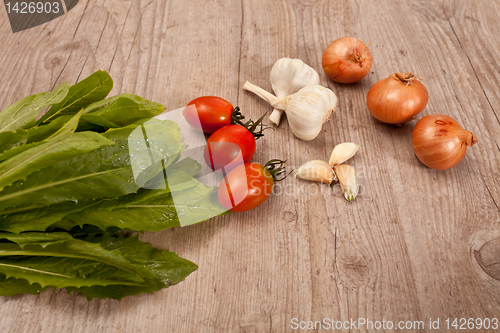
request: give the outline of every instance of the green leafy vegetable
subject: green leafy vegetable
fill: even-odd
[[[176,253],[158,250],[154,249],[151,245],[140,242],[137,235],[130,238],[126,238],[105,234],[99,237],[91,236],[84,238],[84,241],[100,243],[106,250],[119,250],[122,255],[137,267],[144,267],[156,274],[155,279],[144,278],[146,285],[141,287],[134,287],[112,286],[104,288],[98,286],[78,288],[65,288],[69,292],[75,290],[86,295],[88,300],[95,298],[109,298],[120,299],[126,296],[139,294],[145,292],[151,293],[177,283],[183,280],[191,273],[198,268],[195,264],[187,260],[178,257]]]
[[[83,199],[96,199],[108,197],[114,198],[135,192],[149,180],[171,164],[178,156],[181,150],[181,137],[178,126],[174,122],[157,120],[143,126],[147,132],[152,133],[162,140],[155,140],[155,149],[152,153],[154,158],[153,162],[146,163],[138,162],[132,166],[129,143],[132,141],[138,151],[132,152],[135,161],[146,158],[150,161],[144,137],[140,138],[142,134],[141,127],[137,125],[110,131],[102,135],[115,145],[108,145],[87,153],[81,153],[75,157],[51,164],[49,168],[30,173],[23,182],[16,183],[0,192],[0,211],[8,209],[12,207],[26,205],[36,206],[40,204],[49,205],[65,201],[77,201]],[[90,132],[80,132],[72,135],[98,134]],[[18,158],[21,154],[5,162],[10,163]],[[0,185],[2,179],[0,175]]]
[[[147,118],[151,118],[165,111],[165,107],[160,104],[146,100],[136,95],[125,93],[91,104],[85,108],[83,114],[90,114],[102,117],[120,126],[127,126],[139,120]]]
[[[23,233],[18,235],[6,233],[0,233],[0,239],[6,239],[13,243],[0,243],[0,262],[3,257],[19,256],[40,257],[74,258],[98,261],[117,268],[137,274],[137,270],[125,259],[121,255],[118,251],[109,251],[104,249],[98,244],[89,243],[78,239],[73,239],[70,234],[61,232],[54,232],[50,233]],[[146,271],[144,274],[150,277],[154,277],[154,275]]]
[[[25,233],[18,235],[0,233],[0,238],[9,241],[0,243],[0,292],[5,290],[4,294],[11,295],[17,292],[29,292],[35,294],[45,287],[65,288],[69,292],[75,290],[85,294],[89,300],[96,297],[121,299],[125,296],[145,292],[154,292],[182,280],[196,269],[196,265],[170,252],[153,249],[151,245],[140,242],[138,237],[125,238],[117,234],[104,233],[87,235],[79,234],[77,240],[67,233]],[[14,290],[8,291],[7,286],[13,286]]]
[[[89,132],[82,132],[80,133],[66,134],[56,139],[49,141],[20,153],[4,162],[0,164],[0,190],[1,190],[19,180],[23,180],[32,173],[54,163],[55,160],[62,160],[94,150],[101,146],[114,144],[114,142],[97,133]]]
[[[6,208],[0,218],[0,230],[18,234],[24,231],[44,231],[55,224],[64,229],[69,230],[77,224],[69,220],[65,220],[61,223],[66,216],[77,213],[89,207],[94,206],[101,205],[97,211],[115,207],[116,202],[125,204],[130,197],[126,196],[115,199],[87,200],[79,200],[78,203],[66,201],[46,207],[45,205],[27,201],[29,204],[25,206],[20,206],[19,205],[20,201],[14,201],[18,206],[13,208]],[[189,157],[172,165],[169,169],[169,175],[168,184],[174,191],[178,191],[193,187],[199,183],[190,176],[194,175],[200,170],[201,165]],[[161,192],[162,195],[168,194],[169,188]],[[74,219],[83,223],[78,217],[78,215],[73,215]],[[176,226],[174,217],[174,221],[170,226]],[[159,181],[165,182],[163,176]],[[153,193],[146,190],[142,190],[148,193]],[[105,203],[112,200],[111,204]],[[90,217],[89,219],[95,219],[95,217]],[[109,225],[110,226],[117,223],[116,222]],[[147,228],[146,224],[143,228]]]
[[[41,125],[31,128],[27,130],[28,136],[28,143],[43,141],[49,140],[66,134],[75,132],[79,124],[81,115],[82,115],[82,110],[73,116],[62,116],[57,118],[53,121],[47,124]]]
[[[41,142],[47,139],[55,133],[65,125],[72,117],[68,115],[66,116],[62,116],[47,124],[38,125],[27,130],[28,138],[27,143]]]
[[[11,278],[7,278],[4,274],[0,274],[0,295],[11,296],[9,297],[19,294],[29,293],[35,295],[48,289],[48,287],[43,288],[38,284],[30,284],[27,280],[21,279]]]
[[[18,234],[27,231],[44,231],[55,224],[59,224],[67,215],[78,212],[86,208],[101,202],[100,200],[96,201],[90,200],[81,200],[77,203],[71,202],[64,202],[46,207],[42,204],[17,207],[11,208],[3,212],[5,214],[0,216],[0,230]],[[66,220],[64,229],[69,230],[75,226],[73,222]],[[69,221],[69,227],[65,227],[68,225]]]
[[[49,106],[59,103],[65,98],[68,93],[69,86],[68,83],[63,83],[55,87],[52,92],[42,93],[28,96],[9,106],[4,111],[0,112],[0,132],[13,131],[23,128],[27,128],[33,126],[39,113]]]
[[[81,112],[72,117],[68,116],[60,117],[53,122],[47,125],[39,127],[39,126],[25,130],[18,130],[14,132],[6,132],[0,133],[0,140],[2,140],[2,134],[7,134],[14,133],[14,141],[15,139],[15,134],[19,133],[18,140],[23,143],[29,143],[21,145],[14,143],[15,144],[10,144],[11,148],[0,154],[0,162],[7,160],[25,151],[38,146],[42,144],[42,141],[46,141],[60,137],[66,134],[73,133],[77,128],[81,114]]]
[[[119,128],[120,126],[112,122],[101,116],[90,114],[84,114],[81,118],[78,129],[79,131],[96,130],[100,131],[102,127],[103,129],[110,128]]]
[[[89,77],[70,87],[66,97],[57,104],[52,106],[45,115],[40,118],[37,124],[46,123],[51,121],[63,115],[73,115],[90,104],[101,100],[105,98],[113,88],[113,82],[109,74],[103,71],[97,71]]]
[[[4,152],[22,145],[26,144],[28,139],[28,135],[26,130],[19,129],[15,131],[3,132],[0,133],[0,154],[4,153]]]
[[[6,161],[7,160],[23,152],[43,144],[43,142],[34,142],[27,144],[21,145],[6,151],[4,153],[0,154],[0,162]]]
[[[217,200],[216,189],[200,183],[193,177],[201,168],[200,164],[189,158],[179,160],[184,149],[179,126],[175,122],[150,119],[165,110],[164,106],[127,93],[106,99],[114,84],[106,72],[99,71],[75,85],[62,84],[51,92],[29,96],[9,107],[0,114],[0,295],[10,296],[21,293],[37,294],[51,287],[84,293],[89,300],[96,298],[112,298],[117,299],[145,292],[151,293],[181,281],[198,267],[193,263],[180,257],[175,253],[154,249],[151,245],[142,243],[137,236],[125,238],[119,231],[154,231],[195,223],[226,212]],[[50,105],[51,107],[39,121],[35,121],[38,114]]]
[[[168,190],[152,190],[144,191],[115,200],[105,201],[64,217],[78,225],[91,224],[105,230],[110,227],[140,231],[158,231],[182,225],[187,225],[200,222],[217,215],[225,214],[226,210],[220,205],[217,199],[216,189],[204,185],[194,180],[192,183],[182,183],[187,188],[188,184],[195,185],[182,191],[172,193]]]
[[[46,140],[49,140],[54,139],[63,136],[67,134],[74,133],[78,126],[82,111],[80,111],[75,115],[69,118],[69,120],[59,129],[53,134],[49,136]]]

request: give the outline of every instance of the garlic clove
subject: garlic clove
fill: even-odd
[[[318,160],[313,160],[308,162],[307,162],[298,168],[296,171],[295,177],[301,179],[320,182],[330,185],[335,180],[335,175],[330,165],[324,161]]]
[[[270,79],[273,90],[277,98],[283,98],[297,92],[303,87],[311,85],[320,85],[320,79],[318,73],[312,68],[299,59],[281,58],[273,66],[270,73]],[[279,125],[283,111],[278,109],[274,109],[269,118],[272,123]]]
[[[343,164],[345,165],[337,165],[334,167],[334,171],[339,180],[339,182],[343,191],[344,195],[347,200],[352,202],[358,194],[359,188],[359,184],[356,170],[351,166]]]
[[[327,121],[329,117],[336,109],[338,102],[336,95],[329,89],[319,85],[314,85],[302,88],[296,93],[281,100],[276,100],[271,104],[277,108],[281,108],[282,104],[286,106],[285,110],[290,127],[295,136],[306,141],[313,140],[321,131],[323,123]]]
[[[341,143],[337,145],[336,145],[332,152],[329,162],[329,163],[333,168],[335,165],[339,165],[345,162],[354,156],[359,149],[361,147],[353,143]]]

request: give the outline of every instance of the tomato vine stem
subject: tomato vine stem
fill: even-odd
[[[265,164],[264,168],[268,170],[275,182],[282,181],[285,179],[290,175],[293,170],[288,173],[288,174],[284,175],[286,172],[284,165],[286,162],[286,160],[272,159]]]
[[[232,124],[235,124],[243,126],[249,130],[252,134],[256,140],[263,136],[264,136],[263,131],[267,129],[274,129],[267,125],[262,123],[263,120],[267,113],[267,112],[262,115],[257,121],[249,120],[247,122],[243,122],[244,118],[245,118],[240,111],[240,107],[235,107],[232,116]]]

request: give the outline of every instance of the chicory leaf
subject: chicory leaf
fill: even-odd
[[[195,186],[176,192],[172,195],[169,190],[145,190],[120,199],[105,201],[87,208],[81,211],[69,215],[64,218],[76,224],[81,225],[87,224],[96,226],[104,230],[111,227],[141,231],[159,231],[182,225],[197,223],[228,212],[220,204],[217,199],[216,188],[210,187],[198,182],[193,179]],[[182,183],[186,185],[191,183]]]
[[[4,153],[0,154],[0,162],[6,161],[7,160],[23,152],[43,144],[43,142],[34,142],[27,144],[21,145],[6,151]]]
[[[55,133],[65,125],[72,117],[68,115],[66,116],[62,116],[47,124],[38,125],[27,130],[28,135],[28,139],[27,143],[40,142],[45,140]]]
[[[175,160],[182,148],[179,129],[174,126],[172,122],[158,120],[144,126],[149,133],[156,133],[158,139],[154,144],[157,149],[152,152],[156,160],[167,161],[163,163],[136,163],[132,167],[131,162],[131,153],[128,145],[130,136],[138,126],[132,126],[108,131],[102,135],[117,144],[105,146],[84,154],[52,164],[49,168],[43,169],[30,174],[23,182],[18,182],[0,192],[0,210],[7,210],[13,207],[27,205],[38,206],[38,204],[49,205],[65,201],[77,201],[83,199],[98,199],[108,197],[114,198],[135,192],[150,179],[162,171],[164,167],[168,167],[171,160]],[[144,158],[143,152],[134,152],[135,159]],[[80,132],[72,135],[90,133],[99,135],[91,132]],[[133,136],[136,143],[141,138]],[[134,172],[141,176],[136,179]],[[9,163],[13,158],[4,163]]]
[[[196,161],[188,157],[172,165],[171,169],[174,170],[179,170],[191,176],[195,176],[196,173],[201,170],[201,165]]]
[[[126,296],[139,294],[145,292],[151,293],[170,286],[184,280],[186,277],[197,269],[197,265],[185,259],[179,257],[176,253],[155,249],[149,244],[140,242],[138,235],[129,238],[125,238],[117,234],[113,236],[107,233],[99,237],[91,235],[81,239],[89,242],[100,243],[106,250],[119,250],[122,255],[133,265],[137,267],[147,268],[157,276],[153,279],[145,277],[146,287],[138,287],[132,286],[128,287],[115,285],[106,287],[97,286],[77,288],[66,288],[67,292],[76,291],[84,293],[89,301],[94,298],[113,298],[119,300]]]
[[[72,238],[68,233],[23,233],[19,235],[0,233],[0,239],[5,239],[12,242],[0,243],[0,272],[8,277],[12,277],[25,279],[31,283],[38,283],[41,287],[52,286],[59,288],[69,286],[76,287],[98,285],[106,286],[116,284],[140,286],[144,283],[143,277],[154,278],[155,274],[141,267],[137,268],[121,255],[120,250],[106,250],[99,244]]]
[[[17,244],[22,249],[27,245],[38,245],[44,248],[50,245],[61,243],[66,241],[73,240],[73,238],[70,234],[62,232],[54,233],[23,233],[22,235],[14,234],[10,233],[0,232],[0,240],[8,240],[13,243]],[[1,251],[0,256],[4,255]]]
[[[126,296],[146,292],[151,293],[181,281],[198,268],[195,264],[180,257],[175,253],[153,248],[150,244],[141,243],[137,235],[126,239],[118,233],[88,232],[83,228],[73,234],[73,238],[66,233],[25,233],[18,235],[0,234],[0,237],[13,242],[0,243],[0,295],[12,295],[22,293],[37,294],[51,286],[58,288],[64,287],[68,293],[75,291],[85,294],[88,300],[95,298],[112,298],[120,300]]]
[[[31,231],[44,231],[55,224],[61,227],[61,222],[65,216],[82,210],[92,205],[100,203],[100,201],[86,200],[81,200],[77,203],[68,201],[48,206],[41,204],[30,204],[26,206],[15,207],[2,212],[4,214],[0,216],[0,230],[18,234],[22,232]],[[62,229],[69,230],[76,225],[71,221],[69,227]]]
[[[73,116],[68,115],[59,117],[53,121],[47,124],[43,124],[29,129],[27,130],[28,136],[28,143],[36,142],[45,141],[70,133],[74,133],[78,126],[82,112],[82,110]]]
[[[52,92],[40,93],[34,95],[28,96],[9,106],[4,111],[0,112],[0,132],[13,131],[23,128],[27,128],[33,126],[39,113],[49,106],[59,103],[67,96],[69,89],[68,83],[64,83],[55,87]]]
[[[83,114],[91,114],[105,118],[120,126],[126,126],[134,123],[139,120],[147,118],[152,118],[165,111],[165,107],[161,104],[150,101],[129,93],[124,93],[89,105],[84,110]]]
[[[77,224],[69,220],[63,220],[67,216],[79,212],[89,207],[93,206],[100,205],[99,210],[111,210],[116,204],[114,203],[123,200],[129,200],[134,201],[134,198],[130,199],[130,195],[116,199],[86,200],[79,200],[77,203],[69,201],[47,206],[31,202],[26,206],[17,206],[3,211],[0,217],[0,230],[18,234],[19,233],[29,231],[44,231],[51,227],[57,227],[65,230],[69,230]],[[194,186],[198,183],[193,181],[192,176],[200,170],[201,165],[188,157],[178,162],[168,168],[168,172],[169,176],[168,183],[174,190],[182,190]],[[161,191],[162,195],[167,193],[167,190]],[[175,177],[175,170],[179,171]],[[158,192],[151,192],[153,195]]]
[[[49,141],[20,153],[0,164],[0,191],[17,181],[26,179],[26,177],[36,171],[55,163],[54,161],[63,160],[94,150],[99,147],[114,144],[114,142],[97,133],[89,132],[67,134],[53,140]]]
[[[13,257],[0,257],[0,273],[4,274],[8,277],[21,278],[26,280],[31,283],[37,283],[44,287],[49,286],[53,286],[57,288],[90,286],[97,285],[106,286],[115,285],[140,286],[145,282],[140,276],[108,265],[97,261],[84,259],[57,257],[35,257],[34,256],[17,258]],[[0,251],[5,246],[1,245]]]
[[[38,284],[30,284],[27,280],[21,279],[11,278],[7,278],[4,274],[0,274],[0,295],[3,295],[11,297],[18,294],[22,294],[29,293],[34,295],[38,295],[39,293],[44,291],[48,289],[48,287],[43,288]]]
[[[66,97],[57,104],[53,105],[47,112],[47,113],[38,120],[37,124],[45,123],[49,122],[62,115],[73,115],[90,104],[101,100],[105,98],[113,88],[113,81],[107,72],[103,71],[97,71],[85,79],[70,87]]]
[[[93,260],[127,271],[134,273],[139,273],[150,278],[156,276],[150,272],[139,267],[135,267],[116,250],[110,251],[105,249],[99,244],[90,243],[82,240],[75,239],[69,234],[65,232],[53,232],[49,233],[24,233],[20,234],[0,233],[0,239],[6,239],[13,243],[0,243],[0,258],[14,256],[43,257],[76,258],[80,259]]]
[[[113,128],[117,128],[122,127],[114,123],[103,117],[91,114],[83,114],[81,117],[80,122],[78,126],[78,131],[85,131],[90,130],[102,132],[106,129]]]
[[[53,134],[46,139],[47,141],[50,140],[63,136],[67,134],[74,133],[78,126],[82,112],[82,110],[75,115],[71,117],[70,118],[67,122],[63,124],[64,125]]]
[[[0,135],[0,154],[1,154],[9,150],[25,144],[27,143],[28,137],[28,131],[21,129],[15,131],[1,132]]]

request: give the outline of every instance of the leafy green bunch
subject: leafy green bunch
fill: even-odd
[[[122,231],[158,231],[180,225],[178,216],[216,216],[224,212],[217,200],[214,189],[196,181],[193,177],[200,169],[200,164],[189,158],[179,160],[183,148],[179,126],[174,122],[151,119],[165,110],[164,106],[127,93],[106,99],[113,86],[112,78],[105,72],[99,71],[71,87],[66,83],[56,86],[52,92],[41,93],[26,97],[8,107],[0,113],[0,296],[27,293],[37,294],[51,286],[85,294],[89,300],[93,298],[109,298],[120,299],[129,295],[156,291],[181,281],[198,267],[194,263],[178,257],[176,253],[159,250],[141,242],[137,236],[125,238]],[[139,163],[132,167],[132,154],[151,154],[161,163]],[[146,131],[149,137],[154,136],[154,150],[144,151],[137,146]],[[156,186],[162,174],[168,174],[168,183]],[[38,114],[49,107],[48,111],[37,121]]]

